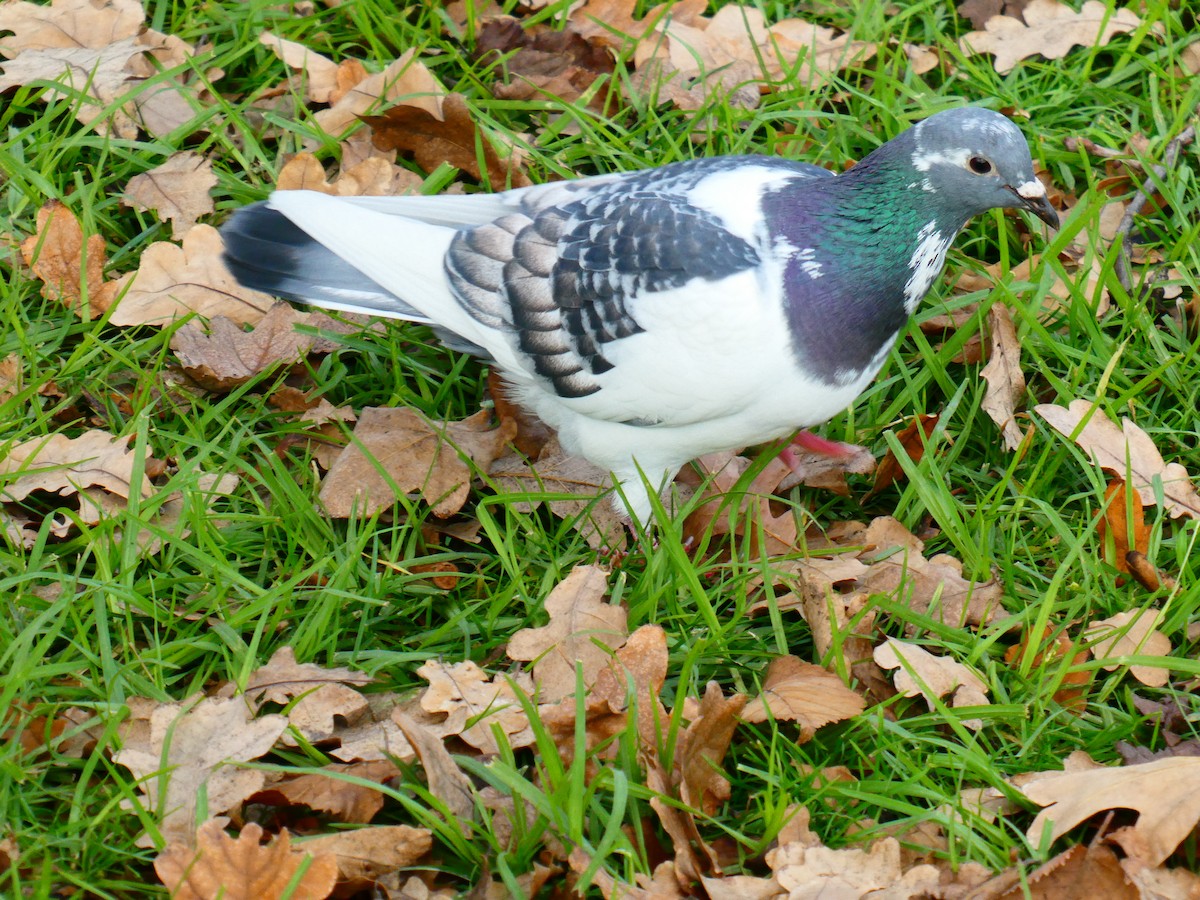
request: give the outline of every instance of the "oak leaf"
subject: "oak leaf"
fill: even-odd
[[[810,740],[818,727],[860,714],[866,707],[865,699],[845,686],[837,676],[820,667],[793,656],[783,656],[771,661],[763,681],[761,694],[747,703],[741,715],[742,720],[749,722],[761,722],[768,719],[797,721],[801,727],[800,742]]]
[[[1154,504],[1157,492],[1161,488],[1165,510],[1173,518],[1184,516],[1200,519],[1200,495],[1192,484],[1187,470],[1178,463],[1166,464],[1148,434],[1129,419],[1122,419],[1119,427],[1092,403],[1083,399],[1075,399],[1066,408],[1050,404],[1037,405],[1034,410],[1063,435],[1070,438],[1105,470],[1122,478],[1137,492],[1143,506]]]
[[[314,663],[297,663],[293,648],[284,645],[274,652],[268,662],[251,673],[244,689],[244,694],[255,703],[267,702],[286,704],[294,698],[326,683],[366,686],[375,680],[365,673],[344,667],[332,668],[323,667]]]
[[[337,879],[337,860],[332,852],[293,851],[286,828],[268,845],[261,845],[262,828],[254,823],[247,824],[235,840],[226,835],[220,823],[208,820],[198,830],[195,850],[183,843],[175,843],[155,859],[154,869],[174,900],[276,900],[286,896],[292,900],[322,900],[332,891]],[[303,865],[303,874],[292,883]]]
[[[475,814],[475,791],[471,781],[461,769],[447,750],[441,736],[434,733],[422,723],[398,710],[393,716],[393,720],[401,730],[415,751],[425,773],[430,793],[444,805],[450,824],[457,826],[464,836],[470,835]]]
[[[1097,47],[1106,45],[1114,35],[1135,30],[1142,20],[1129,8],[1113,9],[1099,0],[1087,0],[1078,11],[1058,0],[1031,0],[1023,9],[1024,22],[1008,16],[994,16],[987,21],[982,31],[973,31],[963,36],[959,45],[965,54],[989,53],[994,55],[994,67],[1000,75],[1011,71],[1020,60],[1036,55],[1049,59],[1061,59],[1075,46]]]
[[[686,806],[712,816],[729,797],[731,792],[730,784],[721,771],[721,765],[747,700],[746,695],[736,694],[726,698],[716,682],[709,682],[696,716],[680,736],[675,755],[676,778],[679,785],[679,796]]]
[[[159,828],[166,841],[190,844],[198,799],[203,791],[209,814],[218,814],[234,808],[247,797],[262,789],[266,773],[227,764],[256,759],[270,751],[288,724],[285,717],[273,714],[255,718],[244,697],[223,699],[213,698],[164,704],[142,703],[137,714],[121,725],[122,749],[112,756],[114,762],[131,770],[145,796],[140,800],[148,809],[164,811]],[[144,834],[137,846],[150,846],[150,838]]]
[[[459,735],[465,742],[488,755],[496,755],[501,751],[492,729],[497,726],[507,737],[509,746],[515,748],[531,744],[534,739],[530,723],[517,695],[518,690],[528,698],[535,692],[532,680],[525,672],[493,680],[475,663],[467,661],[452,665],[430,660],[416,671],[431,684],[421,697],[421,708],[428,713],[445,713],[447,718],[436,726],[443,736]]]
[[[340,322],[322,313],[301,312],[283,301],[273,305],[250,331],[222,315],[212,318],[206,331],[201,323],[187,322],[172,335],[171,346],[188,376],[210,391],[227,392],[266,371],[295,364],[311,353],[328,353],[341,345],[323,336],[301,332],[296,326],[321,329],[337,333],[349,333],[358,330],[355,326]]]
[[[319,497],[330,515],[341,518],[369,515],[394,503],[398,494],[420,491],[435,516],[445,518],[459,511],[465,503],[471,487],[471,471],[467,458],[486,471],[511,437],[514,426],[508,422],[492,428],[490,411],[484,410],[460,422],[433,422],[410,408],[366,408],[361,411],[351,443],[338,455],[325,479]]]
[[[250,798],[252,802],[271,802],[275,794],[290,804],[303,805],[315,810],[328,813],[341,821],[362,824],[368,823],[383,806],[384,800],[381,791],[341,776],[382,783],[399,775],[400,771],[392,761],[384,759],[350,764],[332,764],[324,766],[321,773],[310,773],[275,782],[266,786],[262,792]]]
[[[336,859],[336,868],[339,883],[375,882],[419,863],[428,856],[432,848],[432,836],[429,830],[405,825],[367,827],[308,839],[299,845],[299,849],[315,855],[332,854]],[[407,898],[408,893],[398,895]]]
[[[239,323],[254,323],[260,320],[276,301],[267,294],[242,287],[221,261],[222,243],[217,229],[200,223],[187,231],[181,246],[166,242],[153,243],[143,251],[137,271],[125,275],[106,286],[101,310],[113,309],[110,322],[115,325],[164,325],[178,317],[194,312],[207,317],[223,316]]]
[[[211,191],[218,184],[209,159],[193,151],[181,151],[173,154],[159,166],[131,178],[126,187],[123,203],[137,210],[154,210],[162,220],[171,222],[173,239],[179,240],[201,217],[215,211]]]
[[[1140,813],[1136,824],[1115,831],[1109,838],[1120,844],[1127,855],[1151,866],[1160,865],[1192,831],[1200,818],[1200,757],[1177,757],[1123,767],[1102,767],[1069,773],[1047,772],[1019,788],[1033,803],[1043,806],[1026,833],[1031,846],[1039,846],[1047,831],[1052,842],[1097,813],[1113,809],[1129,809]]]
[[[1158,630],[1164,615],[1162,610],[1143,610],[1126,611],[1090,624],[1084,631],[1084,638],[1092,642],[1091,653],[1106,671],[1113,671],[1125,664],[1119,658],[1131,656],[1168,656],[1172,650],[1170,640]],[[1160,666],[1132,665],[1129,672],[1139,681],[1151,687],[1163,687],[1169,682],[1170,668]]]
[[[22,258],[43,283],[42,293],[45,297],[58,300],[86,318],[96,311],[104,285],[103,272],[106,256],[104,239],[97,233],[84,238],[81,225],[70,209],[57,200],[52,200],[38,211],[36,232],[21,244]],[[88,304],[87,310],[82,306],[84,299]]]
[[[1015,420],[1017,405],[1025,390],[1026,382],[1021,366],[1021,348],[1010,311],[1006,305],[996,301],[989,310],[988,319],[990,326],[989,359],[979,374],[988,384],[980,406],[1000,428],[1006,448],[1017,451],[1025,436]]]
[[[377,74],[368,74],[359,66],[361,77],[339,87],[341,94],[330,108],[316,112],[314,121],[328,134],[338,137],[349,127],[359,121],[360,116],[382,102],[395,102],[422,110],[434,117],[440,117],[446,92],[431,71],[422,63],[416,60],[416,50],[411,48]],[[320,142],[311,140],[305,144],[307,149],[314,149]]]
[[[285,39],[268,30],[259,35],[259,43],[267,47],[290,68],[302,72],[305,77],[305,95],[308,100],[318,103],[329,103],[335,100],[341,86],[338,78],[340,66],[325,56],[299,43]]]
[[[905,453],[915,464],[920,462],[927,448],[927,444],[939,419],[939,415],[919,414],[903,429],[895,436]],[[876,469],[874,484],[867,497],[877,494],[890,486],[903,477],[904,471],[894,451],[890,449]]]
[[[395,149],[410,155],[425,172],[432,172],[446,162],[478,179],[486,178],[495,189],[529,186],[532,182],[521,167],[514,148],[509,148],[508,156],[501,156],[492,138],[481,130],[461,94],[452,93],[444,96],[439,113],[435,114],[412,105],[396,105],[380,115],[362,116],[363,121],[372,127],[375,146],[384,149]]]
[[[624,643],[628,635],[625,609],[604,602],[608,575],[598,566],[577,566],[551,592],[543,605],[551,620],[545,626],[518,631],[510,638],[506,652],[510,659],[533,662],[532,672],[540,703],[552,703],[575,693],[577,664],[582,666],[584,686],[590,686],[612,657],[611,651]]]
[[[986,684],[968,667],[948,657],[933,655],[918,645],[889,638],[874,650],[874,659],[885,670],[895,669],[895,686],[905,696],[924,696],[931,710],[936,709],[936,699],[950,695],[952,707],[979,706],[988,705]],[[966,720],[963,724],[976,729],[982,727],[982,720]]]
[[[132,436],[118,437],[100,430],[90,430],[74,439],[58,433],[42,438],[35,438],[10,446],[0,459],[0,476],[11,478],[0,490],[0,498],[9,501],[21,501],[35,491],[44,491],[65,496],[93,486],[123,498],[129,498],[135,494],[144,500],[153,495],[153,487],[143,470],[137,487],[133,484],[139,455],[129,447]]]

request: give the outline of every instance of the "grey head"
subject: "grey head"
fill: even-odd
[[[1044,187],[1035,176],[1028,145],[1022,132],[1005,116],[983,108],[967,107],[943,111],[926,118],[910,129],[912,166],[923,176],[923,186],[959,206],[964,220],[992,208],[1012,208],[1028,210],[1056,229],[1060,220],[1047,199]]]

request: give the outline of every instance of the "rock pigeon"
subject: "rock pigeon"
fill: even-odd
[[[686,462],[703,454],[760,444],[820,423],[850,405],[876,375],[905,323],[937,278],[952,240],[971,217],[993,208],[1025,209],[1055,228],[1059,220],[1034,172],[1028,146],[1019,128],[1001,114],[968,106],[928,116],[839,175],[809,163],[746,155],[689,160],[642,171],[602,175],[487,194],[344,198],[310,191],[277,191],[267,201],[238,210],[223,228],[226,263],[242,285],[315,306],[428,323],[447,346],[490,359],[516,401],[557,431],[563,449],[613,473],[627,511],[642,524],[651,518],[650,492],[660,490]]]

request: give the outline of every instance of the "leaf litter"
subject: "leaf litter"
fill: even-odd
[[[132,697],[115,760],[143,778],[141,804],[166,811],[159,828],[169,844],[155,865],[178,896],[231,896],[232,885],[254,885],[248,896],[275,897],[299,866],[309,866],[293,896],[325,897],[333,886],[384,884],[404,868],[432,861],[433,835],[421,828],[368,825],[389,802],[368,785],[392,778],[391,756],[421,765],[433,793],[466,829],[477,802],[504,805],[465,774],[447,747],[484,758],[533,745],[532,707],[566,761],[577,751],[576,721],[582,715],[589,766],[602,766],[627,728],[636,734],[652,804],[676,854],[628,887],[599,870],[594,882],[606,896],[683,896],[702,883],[710,896],[805,896],[815,891],[951,896],[980,873],[904,862],[892,837],[859,849],[831,850],[807,830],[808,812],[800,806],[764,859],[769,875],[728,875],[697,820],[730,797],[723,762],[738,729],[765,722],[796,722],[798,743],[889,693],[871,652],[916,671],[917,645],[881,636],[870,598],[883,592],[958,627],[992,622],[1004,588],[997,582],[968,580],[950,556],[924,557],[921,540],[887,517],[807,531],[777,499],[796,482],[848,493],[875,461],[868,453],[845,467],[793,476],[772,462],[747,486],[752,516],[739,522],[718,499],[738,484],[750,461],[733,456],[702,471],[694,533],[752,540],[763,553],[814,552],[784,568],[792,592],[762,600],[757,607],[799,608],[812,625],[819,658],[856,676],[857,692],[828,670],[791,655],[770,662],[754,699],[712,683],[670,711],[661,696],[670,666],[665,634],[654,625],[627,634],[621,607],[603,602],[606,578],[600,570],[579,569],[553,590],[549,624],[513,635],[508,672],[488,672],[472,662],[431,661],[420,672],[430,682],[419,700],[360,693],[370,680],[351,670],[324,670],[278,654],[238,692],[166,705]],[[129,182],[127,201],[169,223],[176,241],[149,245],[137,270],[106,280],[105,244],[60,203],[47,205],[21,254],[47,293],[87,317],[108,313],[113,326],[160,325],[194,312],[210,320],[176,332],[178,359],[209,390],[222,391],[336,345],[295,332],[300,317],[236,286],[220,262],[220,238],[203,219],[212,212],[207,162],[187,152]],[[554,90],[604,106],[613,48],[629,46],[636,75],[620,89],[650,91],[683,108],[698,108],[717,90],[748,106],[784,77],[813,82],[870,59],[880,49],[796,18],[768,24],[759,11],[728,5],[709,18],[702,3],[685,2],[638,17],[629,0],[595,0],[573,7],[562,37],[520,35],[491,19],[497,52],[516,51],[495,94],[520,98]],[[519,151],[479,129],[467,105],[409,51],[373,75],[360,60],[333,61],[298,44],[264,33],[296,82],[264,89],[261,102],[282,98],[296,85],[327,133],[339,138],[372,111],[376,142],[347,136],[338,172],[301,153],[280,172],[280,185],[349,194],[411,192],[421,178],[396,162],[398,151],[429,173],[446,162],[496,186],[527,183]],[[326,412],[319,428],[364,417],[324,498],[333,514],[378,510],[415,491],[445,517],[463,510],[476,473],[531,495],[577,497],[537,501],[589,528],[598,546],[618,542],[620,523],[583,524],[603,511],[604,473],[579,474],[549,444],[530,456],[504,449],[520,429],[509,415],[480,414],[462,423],[432,423],[403,410],[394,424],[382,410]],[[0,85],[92,73],[78,118],[104,135],[160,135],[193,115],[187,74],[171,76],[160,90],[135,90],[154,65],[179,66],[196,48],[146,28],[138,3],[59,0],[46,7],[10,2],[0,8]],[[121,439],[96,431],[94,448],[43,443],[5,448],[3,513],[7,532],[26,542],[41,524],[21,503],[35,493],[52,493],[100,516],[157,493],[155,466],[146,456],[140,483]],[[1084,771],[1098,785],[1089,804],[1032,780],[1030,790],[1058,834],[1109,806],[1104,777],[1145,790],[1137,826],[1115,832],[1123,877],[1143,886],[1186,883],[1187,873],[1160,867],[1194,814],[1146,814],[1164,776],[1128,766]],[[1075,45],[1099,46],[1139,24],[1127,9],[1093,29],[1094,3],[1074,14],[1051,0],[1001,4],[962,45],[967,52],[992,53],[1001,72],[1033,54],[1056,59]],[[1034,409],[1117,476],[1133,509],[1160,503],[1171,517],[1196,517],[1200,508],[1186,470],[1164,462],[1136,425],[1095,432],[1075,401],[1065,413]],[[1024,388],[1019,345],[1005,306],[992,305],[985,408],[1013,450],[1026,438],[1015,425]],[[1092,623],[1081,632],[1105,667],[1124,665],[1126,656],[1168,654],[1156,612]],[[366,827],[292,844],[286,829],[262,847],[257,826],[241,821],[239,806],[267,798]],[[227,764],[265,758],[296,743],[295,735],[346,760],[318,775],[278,778]],[[943,658],[916,681],[896,680],[902,692],[979,690],[975,677]],[[1146,524],[1104,514],[1122,573],[1148,550]],[[1067,850],[1039,879],[1083,865],[1116,871],[1105,846]],[[210,815],[228,813],[242,837],[227,837],[223,816],[195,828],[194,796],[203,785]],[[580,848],[556,847],[555,864],[582,874],[592,863]],[[683,726],[671,759],[658,752],[673,714]],[[408,461],[381,449],[397,433],[410,433]],[[442,895],[423,880],[409,879],[412,896]],[[1103,237],[1121,210],[1114,201],[1100,216]],[[1134,678],[1159,680],[1166,670],[1133,666]],[[915,421],[906,452],[925,452]],[[928,56],[928,48],[905,47],[911,65]],[[962,13],[981,17],[986,3],[969,0]],[[79,721],[48,720],[60,735]],[[6,838],[0,851],[15,861],[17,845]],[[885,460],[879,490],[895,478]],[[1192,777],[1179,765],[1166,778]],[[586,693],[576,696],[576,665]]]

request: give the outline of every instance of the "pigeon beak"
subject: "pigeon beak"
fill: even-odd
[[[1044,187],[1040,181],[1033,179],[1014,188],[1009,188],[1017,198],[1019,207],[1028,210],[1054,229],[1058,229],[1060,225],[1059,216],[1050,203]]]

